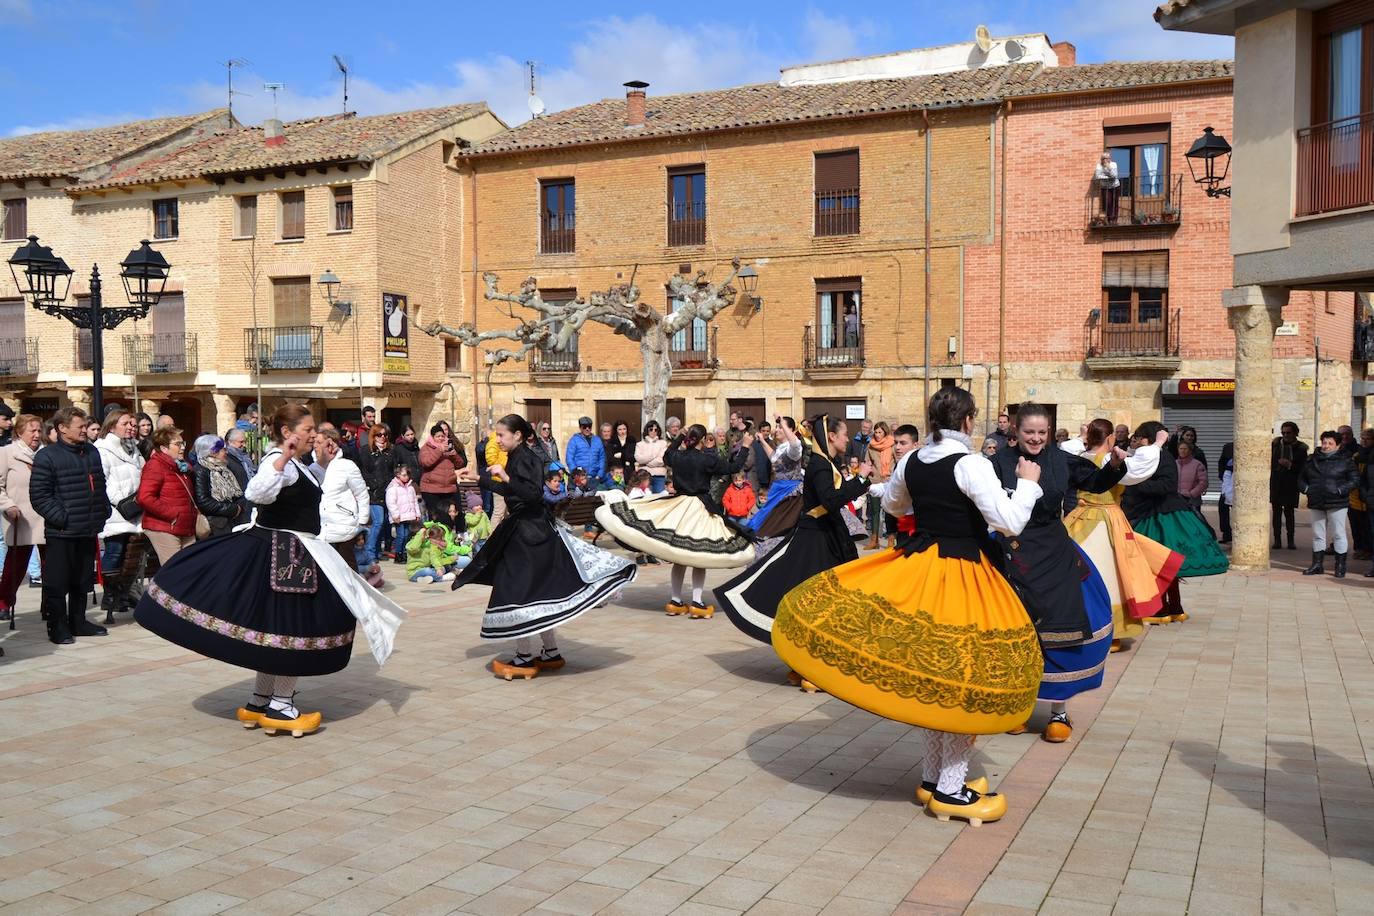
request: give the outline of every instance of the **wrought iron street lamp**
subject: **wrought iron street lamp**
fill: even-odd
[[[755,312],[761,311],[762,306],[762,299],[754,296],[758,286],[759,274],[753,265],[746,265],[738,271],[736,276],[742,283],[745,292],[748,296]]]
[[[92,264],[89,303],[85,305],[66,305],[73,270],[47,246],[38,245],[38,236],[29,236],[26,244],[20,247],[8,261],[13,279],[20,293],[35,309],[67,321],[79,329],[90,329],[92,345],[92,397],[93,419],[103,420],[103,331],[113,329],[127,320],[145,318],[161,299],[171,268],[166,259],[145,240],[121,262],[121,275],[130,305],[105,307],[102,300],[102,283],[98,265]]]
[[[356,314],[352,316],[353,302],[337,298],[337,291],[341,284],[340,278],[327,268],[320,276],[317,282],[324,292],[326,299],[332,308],[338,310],[343,316],[352,318],[354,334],[354,353],[359,395],[359,418],[362,419],[362,412],[365,405],[360,357],[358,321]]]
[[[1231,146],[1222,135],[1215,134],[1212,127],[1208,126],[1185,155],[1194,181],[1202,186],[1207,197],[1231,197],[1231,187],[1221,185],[1228,176],[1232,150]],[[1201,163],[1203,174],[1199,176],[1197,163]]]

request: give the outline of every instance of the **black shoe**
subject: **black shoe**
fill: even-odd
[[[29,583],[29,588],[42,588],[42,578],[30,578]]]
[[[661,565],[661,561],[657,558],[653,556],[648,556],[647,561],[649,565]]]
[[[646,558],[642,555],[638,555],[636,558],[636,566],[644,566],[647,562]]]
[[[79,637],[104,636],[108,635],[107,629],[88,620],[83,614],[72,615],[73,619],[69,620],[69,625],[72,635]]]
[[[1288,538],[1287,549],[1292,550],[1297,550],[1296,545],[1294,540],[1291,534]]]
[[[1335,555],[1334,578],[1339,579],[1345,578],[1347,571],[1347,553],[1339,553]]]
[[[399,555],[394,558],[394,563],[400,565],[404,565],[408,562],[406,556],[402,555]]]
[[[54,644],[61,645],[67,645],[74,644],[75,640],[70,632],[64,622],[50,620],[49,619],[47,628],[49,641]]]
[[[1312,565],[1303,571],[1304,576],[1320,575],[1324,574],[1324,564],[1325,556],[1324,551],[1314,551],[1312,555]]]

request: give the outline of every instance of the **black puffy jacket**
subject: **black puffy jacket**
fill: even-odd
[[[1358,484],[1358,474],[1355,464],[1348,455],[1339,451],[1328,453],[1318,450],[1308,458],[1299,480],[1300,489],[1306,494],[1309,508],[1320,510],[1337,510],[1349,507],[1349,496]]]
[[[45,520],[45,537],[71,538],[94,537],[100,534],[109,516],[111,507],[106,494],[106,484],[99,452],[87,442],[74,446],[60,439],[57,443],[43,448],[35,455],[30,485],[30,499],[35,511]]]
[[[215,499],[212,492],[210,468],[202,463],[196,466],[192,473],[195,507],[206,517],[211,529],[211,536],[218,536],[229,533],[234,525],[249,521],[250,504],[241,495],[238,499],[222,500]],[[227,465],[230,472],[239,481],[239,476],[232,467],[236,460],[231,457],[226,457]]]
[[[1121,500],[1121,508],[1133,526],[1151,517],[1178,511],[1191,509],[1191,504],[1178,491],[1178,477],[1177,460],[1165,449],[1161,449],[1158,467],[1154,475],[1148,480],[1133,486],[1127,486]]]

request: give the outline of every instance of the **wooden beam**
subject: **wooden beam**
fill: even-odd
[[[283,168],[275,169],[272,174],[279,179],[285,179],[287,174],[287,170]]]
[[[320,165],[315,167],[315,171],[319,174],[324,175],[329,171],[327,166]]]
[[[301,167],[297,167],[299,168],[294,169],[294,174],[300,177],[305,177],[308,173],[308,169]]]
[[[234,176],[235,182],[239,184],[244,184],[246,181],[246,176],[242,174],[238,174]]]
[[[17,179],[15,182],[16,187],[19,189],[24,189],[26,186],[26,179]]]
[[[225,184],[226,180],[224,176],[217,175],[212,177],[212,182],[217,186],[222,186]]]
[[[51,187],[51,180],[47,177],[40,179],[41,186],[46,188]]]

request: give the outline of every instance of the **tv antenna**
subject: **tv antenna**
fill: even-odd
[[[546,111],[545,103],[536,93],[536,73],[538,62],[533,60],[527,60],[525,64],[527,72],[527,84],[528,92],[527,105],[533,117],[538,118]]]
[[[274,119],[278,119],[278,92],[285,88],[285,84],[280,82],[264,82],[263,87],[264,91],[270,92],[273,100],[273,115]]]
[[[233,99],[235,95],[250,95],[233,89],[232,76],[233,69],[237,67],[241,68],[251,65],[246,59],[234,58],[221,63],[226,67],[227,73],[227,105],[229,114],[232,120],[233,113],[232,109],[233,103]]]
[[[343,113],[348,114],[348,83],[349,71],[348,67],[338,54],[333,54],[333,59],[338,69],[341,73],[343,77]]]

